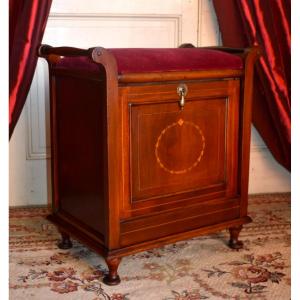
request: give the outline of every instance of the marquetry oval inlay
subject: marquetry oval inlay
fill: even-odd
[[[183,174],[189,172],[199,164],[204,153],[205,147],[205,138],[199,126],[192,122],[179,119],[178,121],[169,125],[162,130],[155,145],[155,154],[157,162],[160,166],[163,169],[167,172],[173,174]]]

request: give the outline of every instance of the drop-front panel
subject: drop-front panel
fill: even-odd
[[[124,164],[128,165],[129,173],[124,184],[124,217],[141,214],[175,206],[184,199],[186,205],[192,204],[196,198],[206,198],[209,194],[218,192],[224,196],[231,197],[236,195],[237,184],[236,180],[238,155],[239,93],[239,80],[223,80],[222,81],[200,82],[185,82],[188,89],[185,106],[180,110],[176,90],[179,84],[172,84],[128,87],[123,89],[121,94],[123,106],[123,125],[125,129],[123,149],[127,149],[124,156]]]

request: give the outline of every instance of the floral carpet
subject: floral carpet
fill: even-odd
[[[281,300],[290,299],[290,194],[252,195],[249,200],[249,215],[253,218],[253,223],[246,225],[239,236],[244,242],[244,249],[238,251],[230,249],[226,245],[229,234],[225,230],[215,234],[191,239],[123,258],[119,268],[119,274],[122,281],[120,285],[111,287],[101,283],[106,267],[103,259],[77,242],[73,241],[74,248],[67,250],[59,250],[56,245],[59,236],[55,228],[44,218],[48,213],[47,208],[11,208],[10,213],[10,300],[33,299],[45,300],[49,299],[120,300],[183,300],[214,299],[264,299]]]

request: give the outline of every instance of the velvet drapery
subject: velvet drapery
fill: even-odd
[[[290,69],[291,65],[291,47],[290,16],[291,4],[289,0],[213,0],[213,2],[218,20],[224,46],[235,47],[248,47],[254,45],[259,45],[262,50],[262,54],[256,66],[256,72],[254,82],[253,113],[252,121],[264,140],[272,153],[279,163],[289,170],[291,162],[291,81]]]
[[[25,102],[31,83],[34,73],[37,61],[37,46],[41,43],[47,20],[49,13],[52,0],[10,0],[9,3],[9,136],[10,138],[18,120]]]

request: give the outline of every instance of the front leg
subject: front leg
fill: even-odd
[[[72,243],[70,239],[70,236],[66,233],[62,231],[60,231],[61,236],[61,240],[58,244],[58,247],[61,249],[68,249],[72,248],[73,244],[72,246]]]
[[[238,239],[241,229],[242,231],[243,226],[242,225],[238,226],[229,228],[230,235],[229,246],[230,248],[238,250],[242,248],[243,248],[243,242],[239,240]]]
[[[105,275],[103,279],[103,282],[108,285],[118,285],[120,282],[120,278],[117,271],[121,260],[122,259],[117,257],[111,258],[109,258],[109,257],[105,259],[109,270],[108,272],[109,273]]]

